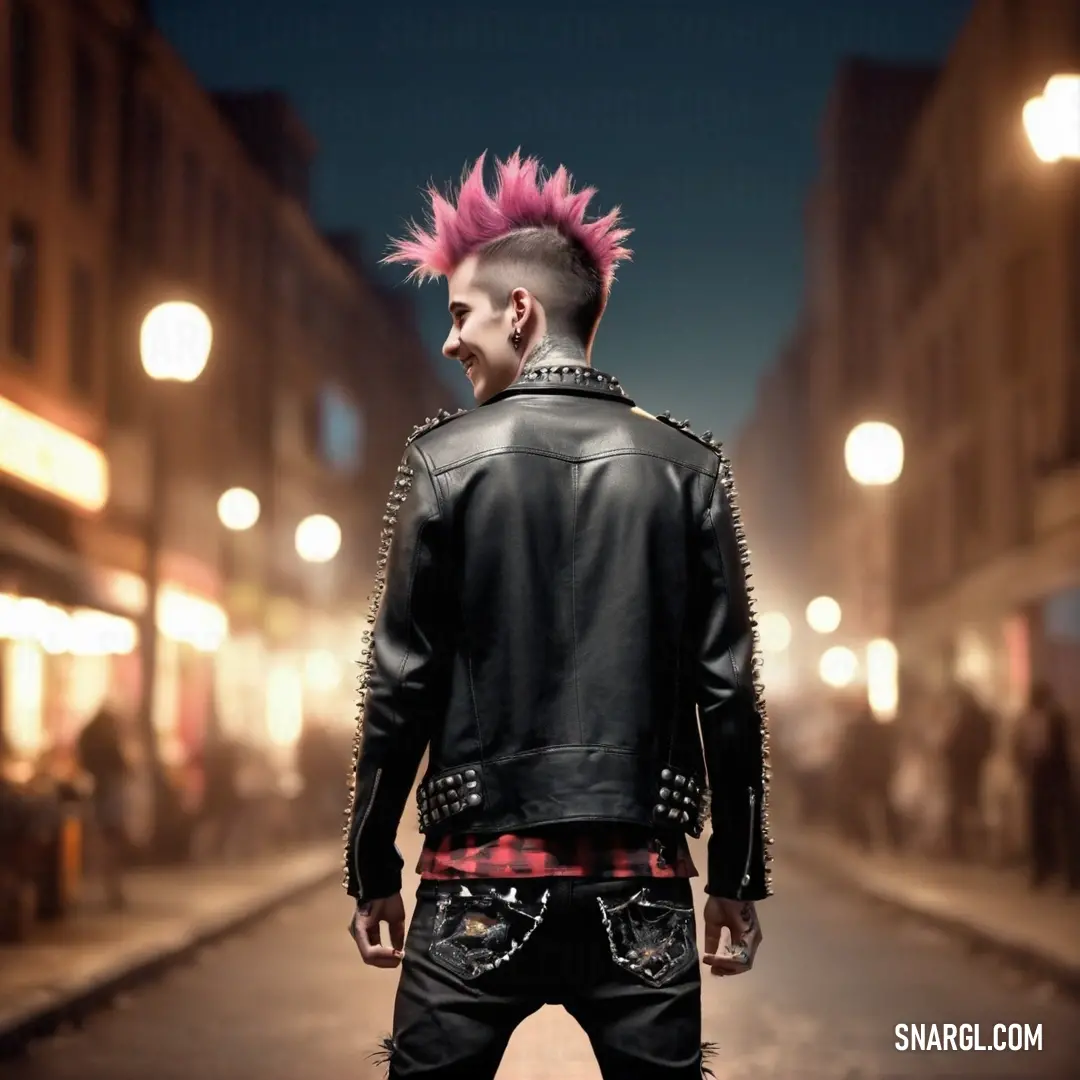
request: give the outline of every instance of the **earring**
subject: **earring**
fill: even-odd
[[[510,339],[513,348],[516,351],[520,349],[522,337],[520,327],[514,326]]]

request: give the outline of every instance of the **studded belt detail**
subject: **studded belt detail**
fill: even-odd
[[[424,831],[431,825],[444,820],[469,808],[479,807],[483,801],[481,784],[477,768],[469,767],[428,781],[417,789],[418,812],[420,828]]]
[[[653,809],[653,819],[657,824],[676,825],[684,829],[693,837],[699,837],[703,830],[703,787],[697,780],[665,767],[661,772],[657,803]]]
[[[466,767],[431,779],[417,787],[419,829],[424,832],[430,827],[468,809],[480,807],[484,802],[480,770],[474,767]],[[702,834],[707,810],[707,791],[698,779],[678,772],[673,768],[665,768],[660,772],[656,804],[651,812],[654,823],[669,829],[673,826],[696,838]]]

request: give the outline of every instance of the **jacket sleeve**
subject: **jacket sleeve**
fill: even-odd
[[[712,833],[708,842],[707,893],[729,899],[758,900],[771,895],[768,819],[768,722],[758,674],[757,636],[748,577],[748,557],[729,466],[722,456],[702,524],[703,577],[701,599],[703,614],[697,681],[698,714],[710,788]]]
[[[447,687],[441,578],[445,535],[434,478],[422,452],[413,443],[407,451],[388,502],[371,613],[373,627],[361,676],[358,739],[346,837],[344,887],[360,903],[389,896],[401,890],[403,861],[394,840],[429,739],[432,722],[442,715]]]

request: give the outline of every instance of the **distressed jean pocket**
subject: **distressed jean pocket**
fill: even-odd
[[[439,892],[429,953],[434,961],[461,979],[474,979],[503,965],[519,951],[539,926],[546,912],[548,892],[533,902],[519,900],[515,887],[502,888],[474,885],[455,885]]]
[[[617,903],[598,898],[599,905],[613,960],[618,965],[650,985],[662,986],[671,982],[697,961],[694,912],[692,907],[676,902],[654,899],[649,889],[644,888],[628,899]]]

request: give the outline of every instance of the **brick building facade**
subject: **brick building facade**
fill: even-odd
[[[9,749],[29,755],[67,741],[87,714],[110,695],[133,711],[139,698],[136,626],[145,602],[148,514],[160,511],[161,584],[190,622],[218,628],[216,634],[183,630],[183,618],[165,619],[156,720],[176,756],[195,749],[210,715],[245,696],[244,685],[214,691],[217,668],[244,669],[251,684],[266,684],[266,664],[281,665],[285,683],[304,682],[305,656],[321,656],[324,691],[331,658],[342,667],[360,647],[356,626],[371,579],[386,493],[411,426],[450,402],[429,366],[408,312],[368,278],[348,235],[324,235],[313,222],[307,195],[316,146],[285,99],[273,94],[213,96],[200,86],[136,0],[6,0],[0,9],[0,218],[8,253],[0,296],[0,640],[4,724]],[[198,302],[213,323],[215,344],[204,374],[192,384],[154,383],[142,369],[138,350],[140,321],[155,304],[178,299]],[[310,514],[328,514],[342,526],[341,553],[324,566],[301,563],[293,543],[296,525]],[[262,510],[255,528],[229,534],[217,519],[217,498],[232,486],[255,491]],[[224,717],[251,739],[266,735],[262,705],[242,717]],[[324,695],[319,710],[348,712],[349,680],[343,676],[339,696]],[[94,626],[105,645],[73,641],[73,625]],[[161,496],[155,500],[150,465],[156,449],[163,463]],[[26,620],[32,609],[54,629],[38,632]]]

